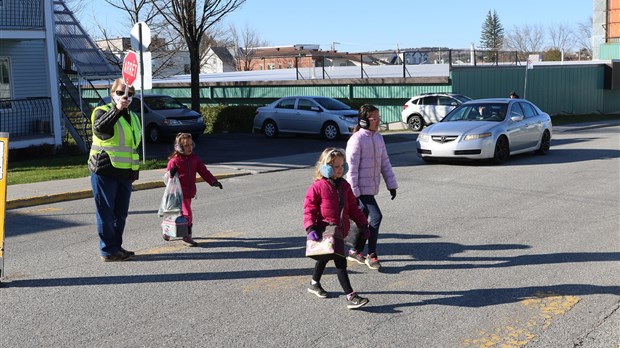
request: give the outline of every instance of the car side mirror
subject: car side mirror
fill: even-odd
[[[511,119],[514,122],[520,122],[525,118],[521,115],[514,115],[516,116],[512,116]]]

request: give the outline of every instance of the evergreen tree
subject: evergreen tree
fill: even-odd
[[[495,10],[488,12],[484,23],[482,29],[480,40],[480,47],[488,49],[494,52],[498,51],[502,48],[504,39],[504,30],[499,18]]]

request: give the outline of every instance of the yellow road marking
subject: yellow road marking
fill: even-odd
[[[51,208],[49,208],[33,209],[21,211],[22,212],[10,212],[10,214],[18,214],[22,215],[33,214],[44,213],[61,211],[65,209],[49,207]]]
[[[536,331],[545,330],[549,328],[557,316],[564,315],[580,301],[580,298],[575,296],[565,296],[550,292],[545,293],[541,292],[536,292],[532,298],[525,299],[520,302],[526,309],[534,310],[534,314],[525,321],[517,321],[511,325],[507,325],[502,327],[497,327],[489,331],[481,330],[478,338],[465,340],[465,346],[482,347],[489,347],[496,346],[504,348],[516,348],[524,346],[536,337]]]
[[[274,277],[265,279],[257,280],[248,285],[243,288],[243,292],[249,292],[257,290],[262,290],[273,291],[285,289],[294,289],[298,288],[302,285],[304,281],[308,281],[309,276],[285,276],[281,277]]]
[[[145,255],[154,255],[159,254],[176,252],[188,247],[190,246],[184,244],[180,239],[178,240],[174,239],[171,241],[166,243],[166,244],[146,249],[136,251],[136,256]],[[227,238],[238,237],[244,234],[241,232],[225,231],[217,234],[211,235],[206,238]],[[205,243],[209,243],[209,240],[201,240],[197,237],[197,241],[201,244]]]

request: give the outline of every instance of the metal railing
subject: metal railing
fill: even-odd
[[[296,71],[297,80],[314,79],[333,79],[327,72],[336,66],[356,72],[361,79],[376,77],[386,77],[377,75],[374,69],[381,67],[390,67],[395,68],[389,77],[396,77],[407,78],[414,77],[410,70],[417,65],[446,65],[450,67],[457,66],[524,66],[530,54],[541,54],[544,52],[536,52],[500,51],[481,49],[438,49],[422,49],[410,50],[360,53],[328,52],[314,52],[295,55],[272,55],[260,57],[264,65],[267,60],[273,62],[292,63]],[[578,60],[576,55],[564,56],[565,60]],[[306,69],[313,69],[313,73],[309,72],[306,77],[301,71]],[[307,58],[312,57],[312,64],[308,67]],[[306,59],[306,63],[302,64],[301,58]]]
[[[14,99],[0,99],[0,131],[10,133],[12,138],[39,136],[50,136],[53,134],[52,119],[53,115],[52,110],[51,98],[47,97],[42,97],[38,98]]]
[[[0,11],[0,28],[5,29],[44,29],[44,7],[43,9],[44,0],[20,0],[18,1],[2,1],[2,7]]]

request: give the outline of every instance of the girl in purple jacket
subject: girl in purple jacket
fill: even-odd
[[[179,133],[176,137],[174,146],[175,150],[169,157],[167,168],[171,176],[178,174],[183,194],[182,209],[182,215],[188,219],[188,225],[189,235],[183,238],[183,241],[191,246],[199,246],[192,238],[192,226],[193,228],[192,218],[191,201],[196,195],[196,173],[200,174],[204,181],[213,187],[223,188],[221,183],[216,179],[197,155],[193,154],[193,150],[195,144],[190,133]],[[169,241],[170,237],[163,233],[164,240]]]
[[[368,231],[366,217],[358,207],[350,186],[343,177],[347,170],[344,149],[328,148],[323,151],[317,164],[314,181],[307,191],[304,202],[304,212],[303,221],[308,239],[316,241],[321,239],[321,234],[328,224],[338,225],[342,224],[341,234],[343,238],[347,236],[351,218],[366,236]],[[352,309],[360,308],[369,302],[367,298],[361,297],[354,292],[351,286],[347,271],[347,262],[345,257],[337,256],[333,257],[339,282],[342,287],[347,299],[347,308]],[[311,283],[308,291],[322,298],[328,297],[328,293],[321,287],[320,280],[328,260],[317,260],[315,265]]]
[[[366,240],[362,238],[358,238],[355,248],[350,250],[347,259],[361,264],[365,264],[372,269],[379,269],[380,265],[376,251],[380,224],[382,219],[382,214],[374,196],[378,194],[382,176],[390,193],[392,201],[396,196],[396,191],[398,187],[386,149],[383,137],[378,131],[381,117],[378,108],[373,105],[366,104],[360,107],[358,115],[358,125],[347,143],[346,152],[347,159],[350,169],[347,179],[351,186],[353,194],[357,197],[360,208],[368,218],[370,234],[368,241],[368,248],[366,258],[362,254]]]

